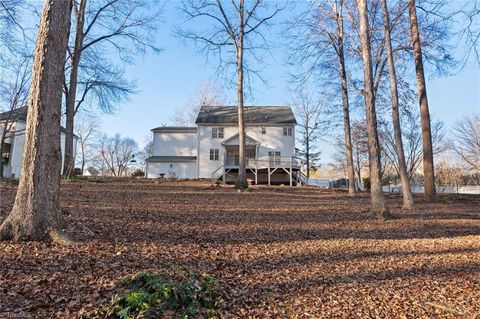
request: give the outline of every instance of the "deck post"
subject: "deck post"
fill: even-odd
[[[224,185],[226,182],[226,168],[225,165],[223,169],[224,173],[223,171],[223,178],[222,176],[223,182]]]
[[[293,186],[292,179],[292,157],[290,160],[290,174],[289,172],[290,178],[290,186]]]
[[[268,186],[270,186],[270,167],[268,167]]]

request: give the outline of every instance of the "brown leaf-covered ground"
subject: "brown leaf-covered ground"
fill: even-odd
[[[193,271],[213,274],[219,279],[223,294],[223,316],[230,318],[480,318],[480,196],[441,197],[437,203],[427,204],[418,196],[417,213],[405,213],[400,210],[400,197],[388,196],[391,210],[398,219],[381,222],[368,216],[368,194],[363,194],[357,199],[348,198],[345,193],[306,187],[254,188],[250,193],[239,193],[231,188],[211,188],[205,183],[192,182],[188,183],[131,181],[107,181],[102,183],[74,182],[62,184],[62,207],[68,216],[68,233],[76,242],[69,246],[40,243],[0,242],[0,317],[65,318],[100,317],[99,310],[108,305],[111,296],[122,291],[121,277],[141,271],[168,272],[172,264],[185,266]],[[0,184],[0,221],[7,215],[12,205],[16,186]]]

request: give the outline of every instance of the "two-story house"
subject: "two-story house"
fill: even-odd
[[[183,179],[198,179],[209,178],[222,180],[226,182],[233,182],[238,174],[239,158],[239,144],[237,108],[233,106],[203,106],[199,113],[196,122],[196,127],[161,127],[153,129],[153,155],[147,159],[146,173],[148,178],[171,177]],[[255,183],[281,183],[296,184],[300,181],[301,175],[300,168],[301,162],[295,155],[295,130],[296,120],[290,106],[247,106],[244,111],[245,131],[245,149],[247,160],[247,177]]]
[[[2,172],[0,172],[4,178],[19,178],[21,171],[23,156],[25,138],[25,134],[27,115],[28,110],[26,106],[10,111],[0,113],[0,135],[2,135],[6,129],[3,151],[1,155],[2,167]],[[61,141],[62,169],[63,171],[64,155],[65,133],[65,128],[61,127],[60,129]],[[75,153],[78,137],[74,134],[74,151],[73,155],[75,159]]]

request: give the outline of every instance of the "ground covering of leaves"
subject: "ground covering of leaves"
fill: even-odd
[[[97,318],[114,294],[122,292],[121,278],[142,271],[168,272],[172,265],[180,265],[199,273],[207,273],[216,276],[223,292],[221,317],[230,318],[480,318],[480,196],[442,196],[437,203],[425,203],[417,196],[417,213],[401,212],[399,196],[388,195],[391,210],[398,219],[381,222],[368,216],[368,194],[363,194],[357,199],[348,198],[345,193],[306,187],[255,188],[250,192],[239,193],[232,188],[214,188],[205,183],[125,181],[106,181],[101,183],[71,182],[62,184],[62,207],[69,223],[67,232],[75,241],[74,245],[66,246],[41,243],[0,242],[0,317],[31,318]],[[16,186],[1,184],[0,189],[0,221],[7,215],[13,203]]]

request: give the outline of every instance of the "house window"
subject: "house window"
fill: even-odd
[[[219,160],[219,149],[210,149],[210,160]]]
[[[261,134],[266,134],[266,129],[267,128],[263,127],[261,129]]]
[[[292,127],[284,127],[283,130],[283,135],[286,136],[292,136]]]
[[[212,138],[224,138],[224,128],[222,127],[212,127]]]

